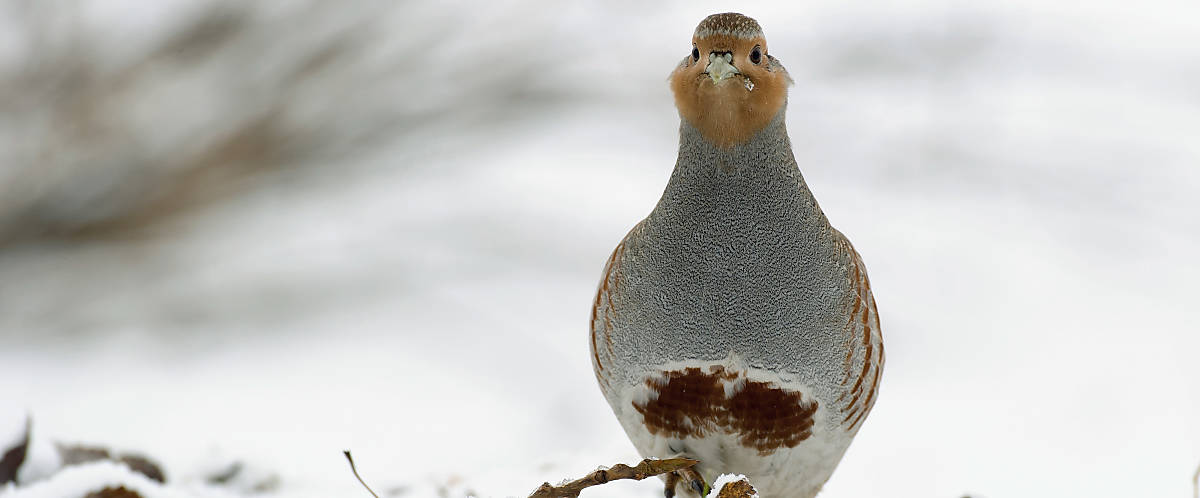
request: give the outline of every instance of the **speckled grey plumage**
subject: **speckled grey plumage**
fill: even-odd
[[[806,184],[794,158],[781,110],[768,126],[746,143],[725,150],[709,144],[698,130],[683,120],[677,165],[663,195],[651,214],[631,231],[614,255],[597,300],[593,345],[602,387],[611,403],[617,402],[612,391],[642,383],[655,366],[683,360],[723,360],[734,352],[748,365],[790,377],[808,386],[827,410],[853,386],[847,372],[859,370],[866,358],[854,310],[856,294],[854,267],[861,264],[843,235],[831,227]],[[870,308],[862,322],[875,321],[873,299],[857,294]],[[828,424],[842,423],[842,417],[826,417]],[[851,363],[844,361],[850,348]]]

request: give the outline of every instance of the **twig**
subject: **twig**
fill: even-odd
[[[1200,466],[1198,466],[1192,477],[1193,491],[1193,498],[1200,498]]]
[[[611,468],[598,470],[580,479],[566,483],[560,486],[551,486],[548,482],[543,484],[531,494],[529,498],[576,498],[583,489],[616,480],[625,479],[641,480],[645,478],[676,471],[694,466],[700,461],[684,458],[674,458],[662,460],[647,459],[632,467],[622,464],[615,465]]]
[[[367,490],[375,498],[380,498],[367,484],[360,476],[357,471],[353,459],[349,450],[344,450],[344,454],[349,463],[350,466],[353,473],[356,478]]]

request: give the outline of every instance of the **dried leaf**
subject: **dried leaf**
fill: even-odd
[[[0,484],[3,484],[16,481],[18,470],[25,460],[30,439],[31,421],[27,416],[24,432],[24,436],[18,444],[13,447],[6,450],[0,458]]]

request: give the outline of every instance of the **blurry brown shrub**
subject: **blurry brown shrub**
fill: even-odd
[[[353,155],[367,153],[438,127],[450,134],[485,128],[499,121],[548,108],[563,98],[532,86],[551,77],[553,68],[536,67],[555,49],[533,30],[497,32],[464,27],[455,16],[467,13],[437,11],[434,3],[359,0],[344,2],[249,2],[214,0],[191,6],[156,34],[123,35],[96,25],[77,2],[45,0],[0,0],[10,39],[19,42],[12,58],[0,62],[0,249],[17,241],[127,236],[193,208],[246,192],[284,175],[339,167]],[[518,26],[499,18],[487,26]]]

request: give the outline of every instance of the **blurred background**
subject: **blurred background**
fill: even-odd
[[[33,460],[50,458],[49,441],[92,442],[143,451],[165,465],[169,486],[204,495],[204,472],[236,460],[275,483],[235,491],[286,496],[362,496],[339,451],[352,448],[366,479],[387,496],[525,496],[537,486],[637,458],[595,385],[585,340],[589,306],[604,260],[617,242],[656,202],[674,165],[678,122],[665,77],[689,49],[694,25],[707,14],[735,9],[759,19],[775,54],[793,75],[787,123],[800,167],[831,221],[852,239],[871,270],[889,357],[879,402],[822,497],[1187,496],[1200,455],[1200,332],[1197,319],[1200,237],[1200,4],[1189,0],[1148,2],[928,1],[875,3],[551,2],[128,0],[0,0],[0,418],[34,421]],[[620,482],[587,491],[586,496],[662,496],[660,483]]]

